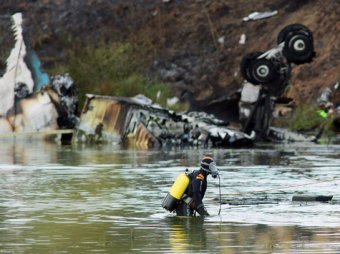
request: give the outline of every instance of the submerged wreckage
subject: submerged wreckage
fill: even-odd
[[[22,31],[22,15],[18,13],[12,16],[15,44],[6,62],[6,70],[0,80],[0,138],[17,136],[22,133],[26,137],[43,135],[44,137],[59,134],[76,142],[104,142],[121,143],[144,148],[179,145],[228,147],[229,146],[250,146],[256,138],[267,138],[274,133],[276,139],[289,139],[301,141],[311,141],[315,138],[301,138],[297,135],[282,132],[270,126],[276,98],[280,96],[287,85],[290,77],[291,63],[300,64],[312,61],[314,55],[312,34],[306,27],[296,24],[287,27],[280,32],[277,47],[266,52],[257,52],[246,55],[243,59],[241,65],[241,72],[246,81],[243,87],[239,104],[239,113],[242,129],[234,128],[227,122],[218,119],[212,115],[201,112],[178,113],[170,111],[153,104],[151,100],[141,95],[130,98],[93,95],[88,95],[79,119],[77,115],[78,100],[72,78],[68,74],[51,77],[46,73],[42,71],[39,59],[33,50],[27,50]]]

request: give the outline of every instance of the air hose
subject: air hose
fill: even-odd
[[[222,202],[221,193],[220,177],[218,174],[219,182],[219,195],[220,199],[219,197],[220,203],[220,205],[218,215],[220,215]]]

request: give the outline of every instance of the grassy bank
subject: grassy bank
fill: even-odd
[[[320,108],[318,105],[309,103],[301,103],[295,108],[293,114],[289,117],[274,120],[274,125],[276,126],[290,129],[291,131],[308,134],[315,135],[322,131],[322,139],[327,140],[331,139],[336,135],[333,124],[333,117],[327,114],[327,112]]]
[[[95,45],[87,43],[73,42],[75,43],[64,43],[68,57],[68,62],[55,67],[48,72],[52,75],[64,73],[68,72],[75,81],[76,85],[79,90],[79,98],[81,106],[87,93],[102,95],[117,96],[134,96],[138,94],[143,94],[162,106],[166,108],[166,99],[175,96],[169,85],[156,79],[146,76],[147,70],[152,60],[149,49],[145,46],[127,42],[100,43]],[[186,110],[187,106],[185,103],[180,103],[169,109],[180,110]]]

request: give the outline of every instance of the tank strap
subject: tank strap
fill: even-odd
[[[191,197],[186,194],[184,194],[182,198],[183,201],[188,205],[190,205],[191,204],[193,199]]]
[[[189,177],[190,183],[193,177],[193,171],[189,172],[188,168],[187,170],[186,168],[185,173],[185,174]]]
[[[194,178],[194,171],[191,171],[191,172],[187,169],[186,168],[186,172],[185,172],[189,179],[189,183],[187,188],[185,192],[186,194],[184,195],[192,196],[192,181]]]

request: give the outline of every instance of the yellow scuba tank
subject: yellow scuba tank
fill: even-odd
[[[190,182],[190,180],[189,176],[185,173],[181,173],[176,179],[167,195],[166,196],[163,200],[162,205],[162,207],[171,212],[172,211],[176,208],[177,202],[180,200],[188,186]]]

